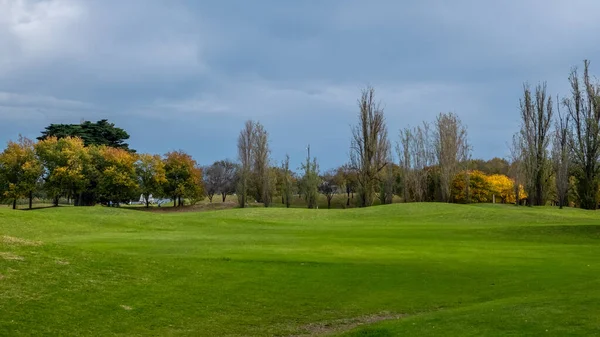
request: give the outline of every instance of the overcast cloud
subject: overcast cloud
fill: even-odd
[[[351,1],[337,0],[324,1],[230,0],[209,1],[119,0],[0,0],[0,143],[16,138],[19,133],[34,139],[47,124],[106,118],[131,133],[130,144],[140,152],[164,153],[176,149],[188,151],[203,165],[222,158],[236,158],[236,136],[247,118],[261,121],[270,133],[273,158],[278,161],[288,152],[297,164],[301,161],[308,142],[324,169],[346,162],[351,127],[357,115],[356,100],[365,84],[373,85],[386,110],[390,135],[395,140],[399,128],[433,120],[439,112],[456,112],[468,126],[475,157],[487,159],[507,154],[506,143],[518,126],[518,102],[522,83],[546,81],[553,95],[568,93],[567,76],[572,66],[581,65],[584,58],[592,60],[592,71],[600,70],[599,2],[593,0],[555,1],[455,1],[433,0],[414,2],[390,0]]]

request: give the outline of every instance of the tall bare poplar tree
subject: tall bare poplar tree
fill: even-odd
[[[569,176],[570,161],[571,163],[569,141],[571,136],[569,127],[570,115],[562,116],[558,108],[558,116],[555,123],[555,132],[553,144],[552,154],[554,170],[555,174],[556,188],[559,207],[562,209],[568,202],[569,179],[570,175]]]
[[[544,83],[535,87],[535,98],[532,94],[529,86],[525,83],[523,97],[520,102],[521,117],[522,121],[520,130],[523,142],[523,156],[526,179],[525,185],[527,190],[530,205],[540,206],[545,205],[548,183],[548,179],[551,173],[549,165],[548,150],[551,138],[551,134],[550,130],[553,113],[552,106],[552,99],[546,94],[546,84]]]
[[[289,162],[290,158],[287,154],[283,162],[282,161],[283,180],[282,184],[283,188],[282,193],[285,204],[287,208],[290,208],[292,195],[293,193],[293,188],[292,173],[289,167]]]
[[[247,197],[252,167],[254,160],[253,154],[254,154],[253,148],[255,132],[255,123],[252,121],[246,121],[244,129],[240,133],[238,139],[238,157],[240,164],[238,171],[238,180],[237,193],[239,205],[243,209],[247,203]]]
[[[268,134],[264,127],[261,123],[257,122],[254,125],[254,132],[252,149],[254,162],[254,171],[255,175],[258,200],[263,203],[265,207],[269,207],[272,199],[270,174],[269,165],[270,160],[269,158],[270,152],[268,142]]]
[[[571,143],[573,158],[573,173],[577,180],[577,193],[581,208],[588,209],[596,209],[598,205],[597,198],[600,170],[600,88],[599,84],[591,80],[589,74],[589,61],[585,59],[583,76],[580,80],[577,68],[573,69],[569,77],[571,88],[571,97],[563,99],[563,104],[566,108],[572,122],[572,136]]]
[[[520,187],[523,183],[524,178],[523,159],[523,143],[521,133],[517,132],[512,136],[512,141],[509,145],[509,149],[510,155],[508,160],[510,164],[509,171],[509,176],[513,179],[514,183],[514,189],[516,204],[518,206],[522,197],[520,194]]]
[[[375,90],[371,86],[363,90],[358,103],[360,111],[358,116],[360,121],[353,129],[352,135],[350,159],[353,167],[358,172],[358,181],[359,185],[358,194],[361,207],[367,207],[372,205],[379,172],[384,168],[387,162],[390,145],[387,138],[387,129],[383,109],[379,104],[375,102]]]
[[[301,192],[304,196],[308,208],[312,209],[317,207],[318,189],[320,183],[319,170],[316,157],[311,160],[310,153],[310,144],[308,147],[308,151],[305,164],[303,162],[301,169],[305,172],[300,183]]]
[[[434,154],[432,150],[430,124],[424,121],[422,126],[415,127],[412,133],[412,139],[410,143],[410,151],[413,165],[413,169],[411,182],[415,201],[420,202],[426,201],[427,191],[427,183],[429,176],[427,168],[434,163]]]
[[[412,134],[410,127],[400,130],[399,139],[396,145],[396,149],[399,160],[399,165],[401,169],[402,183],[402,187],[403,201],[407,203],[410,199],[410,188],[412,176],[411,167],[411,155],[410,150],[411,146]]]
[[[468,154],[467,137],[467,130],[457,115],[453,113],[440,113],[436,119],[434,139],[435,143],[435,153],[440,169],[440,189],[442,201],[449,202],[451,195],[451,184],[456,174],[459,172],[461,163],[464,163]]]

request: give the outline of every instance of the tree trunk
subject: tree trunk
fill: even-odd
[[[150,205],[149,198],[150,197],[147,197],[145,198],[146,202],[146,208],[149,208],[149,203]]]
[[[15,199],[17,198],[13,199],[12,209],[15,210],[17,205],[17,199]]]
[[[32,209],[32,203],[33,195],[33,191],[30,191],[29,194],[29,209]]]
[[[181,207],[182,206],[181,197],[180,195],[178,198],[178,207]]]
[[[210,204],[211,202],[212,204],[213,200],[214,195],[210,195],[210,193],[208,196]]]
[[[225,193],[223,193],[222,196],[222,202],[225,203],[226,202],[226,198],[227,194]]]
[[[327,198],[328,202],[328,209],[331,209],[331,198]]]
[[[54,207],[58,207],[59,203],[59,198],[57,195],[54,199]]]
[[[283,193],[282,194],[281,198],[282,204],[285,204],[285,199]]]
[[[173,203],[174,201],[173,207],[177,207],[177,196],[173,196]]]

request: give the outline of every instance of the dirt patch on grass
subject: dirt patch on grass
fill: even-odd
[[[60,265],[69,265],[70,263],[69,261],[61,260],[56,260],[56,263]]]
[[[121,305],[119,306],[125,310],[129,311],[133,309],[132,307],[125,305]]]
[[[0,280],[4,279],[4,275],[0,274]]]
[[[6,260],[12,260],[23,261],[24,259],[24,257],[16,255],[12,253],[8,252],[0,252],[0,258],[2,258]]]
[[[326,322],[314,323],[308,324],[300,328],[304,333],[302,334],[289,336],[293,337],[327,336],[333,334],[351,330],[362,325],[375,323],[383,321],[400,319],[407,316],[403,314],[397,314],[386,312],[382,312],[377,314],[335,320]]]
[[[31,246],[38,246],[42,245],[42,241],[36,241],[19,238],[5,235],[0,238],[0,242],[7,245]]]

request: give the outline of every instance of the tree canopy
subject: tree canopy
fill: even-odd
[[[94,123],[87,121],[80,124],[51,124],[45,128],[38,140],[45,140],[51,137],[55,137],[59,139],[69,137],[76,137],[81,138],[86,146],[95,145],[100,146],[104,145],[109,147],[118,148],[134,152],[125,141],[130,138],[129,134],[123,129],[116,127],[114,123],[110,123],[107,119],[103,119]]]

